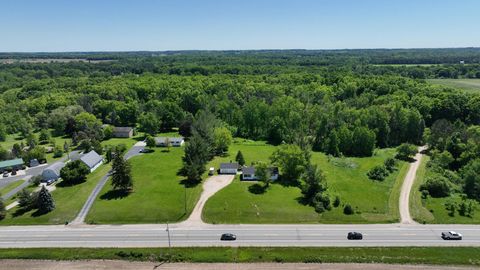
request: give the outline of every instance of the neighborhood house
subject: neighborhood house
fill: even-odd
[[[246,167],[242,169],[242,175],[241,179],[246,181],[251,180],[257,180],[257,178],[255,174],[255,167],[251,166],[252,167]],[[278,167],[270,167],[270,179],[273,181],[277,180],[279,175],[279,172]]]
[[[93,150],[88,153],[80,157],[80,159],[83,163],[89,167],[90,171],[91,172],[92,172],[100,166],[103,162],[103,158],[99,155]]]
[[[166,147],[168,143],[172,146],[177,147],[179,147],[183,145],[184,143],[184,138],[182,137],[154,137],[156,146],[162,147]]]
[[[220,165],[220,169],[219,173],[222,174],[236,174],[239,167],[239,164],[237,163],[221,163]]]
[[[24,164],[23,159],[19,158],[16,159],[1,161],[0,164],[0,171],[2,172],[6,170],[21,170]]]
[[[133,136],[133,128],[131,127],[114,127],[113,130],[113,137],[118,138],[129,138]]]
[[[43,170],[42,175],[43,181],[46,182],[51,180],[55,181],[59,179],[60,177],[60,173],[61,169],[65,166],[65,163],[61,162],[56,162],[54,163]]]

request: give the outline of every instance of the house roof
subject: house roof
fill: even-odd
[[[14,166],[22,165],[24,163],[23,160],[24,159],[19,158],[15,159],[2,161],[0,163],[0,168],[4,168]]]
[[[251,175],[255,174],[255,167],[251,166],[250,167],[246,167],[242,169],[243,174],[251,174]],[[278,175],[279,172],[278,167],[269,167],[271,175]]]
[[[255,174],[255,169],[252,165],[251,167],[246,167],[242,169],[243,174],[248,174],[252,175]]]
[[[133,130],[133,127],[114,127],[114,132],[127,133],[128,133]]]
[[[55,172],[57,174],[55,175],[60,175],[60,171],[65,165],[65,163],[61,162],[56,162],[46,168],[44,169],[47,170],[51,170]]]
[[[90,168],[92,168],[101,161],[104,159],[93,150],[83,156],[79,159],[83,162]]]
[[[235,162],[236,163],[221,163],[220,165],[220,169],[238,169],[239,165],[239,164]]]

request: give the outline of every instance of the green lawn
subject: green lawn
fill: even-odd
[[[112,194],[110,181],[105,186],[96,200],[86,220],[89,223],[107,223],[111,224],[126,223],[152,223],[177,222],[186,218],[192,210],[200,195],[201,189],[201,185],[197,185],[196,187],[186,188],[179,182],[183,179],[176,174],[182,165],[183,147],[171,147],[171,152],[164,152],[165,148],[155,148],[154,152],[134,157],[130,160],[132,165],[132,173],[134,184],[134,192],[125,197],[119,197]],[[187,200],[187,214],[184,210],[185,198],[185,191]]]
[[[474,92],[477,93],[480,89],[480,79],[429,79],[427,81],[433,84],[441,85],[450,87],[463,89],[470,92]]]
[[[110,169],[110,165],[103,165],[89,175],[86,182],[74,186],[64,187],[57,185],[57,189],[52,192],[55,202],[56,208],[51,212],[47,214],[39,216],[34,215],[34,210],[15,216],[15,212],[19,209],[16,207],[8,211],[8,215],[4,220],[0,221],[0,225],[22,225],[45,224],[62,224],[66,221],[72,221],[80,210],[84,204],[93,189],[98,182]]]
[[[429,169],[426,165],[430,158],[427,156],[420,165],[412,191],[411,196],[411,203],[410,207],[413,218],[418,222],[423,223],[450,224],[480,224],[480,205],[476,202],[476,208],[473,217],[460,216],[457,211],[454,216],[449,216],[448,212],[445,208],[445,203],[448,201],[459,203],[461,200],[460,194],[452,194],[451,196],[443,198],[433,198],[429,196],[426,200],[422,200],[419,188],[429,174]]]
[[[352,248],[348,247],[191,247],[189,248],[64,248],[32,248],[10,249],[0,249],[0,259],[26,259],[49,260],[123,260],[169,262],[218,263],[242,263],[265,262],[288,263],[296,262],[301,263],[376,263],[399,264],[419,264],[419,270],[422,264],[435,265],[453,265],[480,266],[479,256],[480,248],[476,247],[359,247]],[[279,265],[279,269],[283,268]]]
[[[128,151],[133,145],[139,141],[143,140],[144,138],[143,134],[139,134],[131,138],[113,138],[106,140],[102,141],[101,144],[104,148],[107,145],[112,145],[125,144]]]
[[[20,180],[13,182],[4,187],[0,189],[0,195],[4,195],[11,191],[22,184],[25,181],[21,180]]]
[[[366,172],[375,165],[382,164],[385,159],[394,155],[394,149],[379,150],[374,157],[366,158],[334,159],[329,161],[328,157],[321,153],[312,153],[312,162],[316,164],[324,171],[332,200],[336,195],[341,198],[342,205],[347,202],[353,206],[358,213],[349,216],[343,215],[343,207],[338,207],[322,214],[317,214],[312,207],[300,204],[301,193],[299,187],[288,187],[275,183],[264,194],[254,194],[248,190],[256,183],[250,182],[241,182],[237,177],[231,185],[220,191],[207,201],[203,215],[205,221],[211,223],[367,223],[394,222],[398,220],[398,200],[401,184],[408,167],[406,163],[400,163],[398,171],[392,174],[383,182],[376,182],[368,179]],[[233,160],[238,150],[241,150],[248,165],[251,161],[267,161],[275,147],[262,142],[238,141],[230,147],[230,156],[217,158],[209,164],[218,168],[218,164],[223,161]],[[354,168],[349,168],[346,164],[353,164]]]

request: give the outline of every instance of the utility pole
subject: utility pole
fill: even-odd
[[[171,247],[171,241],[170,234],[169,225],[167,221],[167,229],[166,229],[168,237],[168,245],[170,249]]]

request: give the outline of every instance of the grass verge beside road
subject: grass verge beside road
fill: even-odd
[[[373,263],[406,264],[460,265],[476,266],[480,265],[480,260],[479,256],[480,248],[476,247],[375,247],[356,248],[336,247],[307,247],[303,248],[291,247],[197,247],[193,248],[115,248],[50,248],[0,249],[0,259],[30,259],[53,260],[87,260],[98,259],[173,262],[222,262],[237,263],[270,262],[337,263]]]
[[[0,221],[0,225],[17,225],[50,224],[62,224],[66,221],[72,221],[78,213],[87,199],[93,189],[102,177],[109,171],[111,166],[109,164],[101,166],[87,177],[87,181],[78,185],[62,187],[63,186],[57,184],[56,190],[51,193],[55,201],[56,208],[53,211],[43,215],[37,216],[34,214],[35,210],[22,213],[17,212],[18,208],[17,206],[8,211],[7,217],[4,220]]]
[[[154,152],[149,153],[136,156],[130,159],[132,167],[132,174],[134,185],[134,191],[126,196],[112,192],[111,181],[107,182],[94,203],[86,219],[86,223],[111,224],[134,223],[153,223],[176,222],[183,220],[189,215],[196,203],[200,195],[201,189],[201,184],[194,187],[186,188],[181,183],[182,177],[177,176],[178,171],[182,165],[183,147],[171,147],[168,153],[165,148],[155,148]],[[186,198],[187,211],[185,214],[185,196]]]
[[[6,194],[19,186],[24,183],[24,180],[19,180],[14,182],[13,182],[0,189],[0,195],[6,195]]]
[[[456,211],[454,216],[449,215],[445,205],[448,202],[459,204],[462,200],[462,199],[459,193],[453,193],[450,196],[441,198],[434,198],[429,195],[426,199],[422,199],[419,189],[420,186],[431,173],[426,163],[431,159],[427,156],[425,156],[417,172],[415,182],[412,188],[410,209],[413,217],[417,222],[422,223],[445,224],[480,224],[480,203],[475,202],[473,217],[462,216]]]
[[[395,149],[383,149],[377,151],[374,157],[360,158],[330,158],[322,153],[312,152],[312,163],[318,164],[326,176],[329,194],[332,202],[336,195],[340,197],[341,206],[317,215],[312,207],[301,204],[299,200],[302,196],[299,187],[284,186],[278,183],[273,183],[264,193],[256,194],[253,190],[256,182],[243,182],[237,177],[232,184],[220,191],[207,201],[203,214],[203,219],[209,223],[309,223],[382,223],[395,222],[399,220],[398,200],[401,187],[409,165],[404,162],[399,162],[397,170],[381,182],[370,180],[366,174],[372,167],[382,164],[387,157],[393,157]],[[275,147],[262,142],[238,141],[230,146],[229,156],[214,159],[210,165],[217,167],[220,162],[233,160],[238,150],[241,150],[248,165],[253,161],[263,161],[267,162]],[[343,215],[343,206],[347,202],[354,207],[356,213],[352,215]]]

